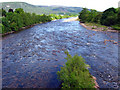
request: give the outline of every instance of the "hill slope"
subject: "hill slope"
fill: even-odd
[[[58,6],[39,6],[33,5],[23,2],[3,2],[2,4],[2,8],[3,8],[8,11],[8,9],[12,8],[13,9],[19,8],[23,8],[25,12],[27,12],[39,14],[52,14],[50,13],[59,14],[77,14],[83,9],[80,7],[72,7]]]
[[[120,0],[118,3],[118,7],[120,7]]]

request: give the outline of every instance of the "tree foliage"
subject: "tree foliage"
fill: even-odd
[[[79,14],[79,19],[83,22],[84,22],[88,21],[88,17],[90,12],[87,8],[83,8],[83,10],[79,13],[80,15]]]
[[[12,12],[13,14],[13,9],[9,9],[8,12]]]
[[[24,10],[22,8],[19,8],[15,9],[15,12],[19,14],[22,13],[24,13]]]
[[[6,12],[2,7],[2,16],[6,17],[4,16],[6,16]]]
[[[88,10],[87,8],[83,8],[83,9],[80,13],[79,18],[81,22],[88,22],[101,24],[106,26],[119,27],[120,25],[120,8],[111,8],[107,9],[103,12],[99,12],[95,10]]]
[[[60,79],[62,83],[62,88],[72,88],[74,90],[76,88],[94,88],[94,80],[93,80],[91,75],[89,74],[89,70],[86,68],[89,68],[89,65],[85,64],[85,60],[80,56],[76,55],[72,57],[68,52],[69,51],[65,51],[65,53],[67,56],[65,59],[67,60],[66,64],[62,67],[61,66],[61,70],[57,72],[59,80]]]
[[[39,23],[43,23],[51,21],[51,20],[64,18],[71,17],[68,15],[64,15],[64,16],[52,14],[48,15],[43,14],[41,15],[37,15],[34,13],[30,14],[32,13],[24,12],[25,11],[21,8],[17,8],[17,10],[16,8],[14,12],[13,9],[9,9],[7,13],[3,8],[2,11],[2,25],[3,23],[2,27],[3,25],[2,33],[6,33],[12,31],[17,31],[21,28],[27,26]]]
[[[2,33],[10,32],[11,31],[10,24],[9,20],[7,18],[3,17],[2,19],[2,23],[4,28],[2,29]]]
[[[101,24],[104,25],[108,26],[113,25],[117,23],[117,13],[115,8],[110,8],[106,10],[105,10],[102,15],[101,20]]]
[[[3,28],[2,29],[2,33],[6,33],[12,31],[18,31],[20,28],[34,24],[42,22],[47,22],[52,20],[50,16],[46,15],[37,15],[34,13],[30,14],[30,13],[23,12],[25,11],[21,8],[18,8],[17,10],[16,8],[14,12],[13,9],[9,9],[9,10],[7,13],[3,8],[2,10],[2,14],[3,18],[2,16],[2,22]]]

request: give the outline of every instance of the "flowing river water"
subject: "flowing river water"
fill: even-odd
[[[68,50],[72,56],[76,54],[81,55],[91,67],[89,70],[91,74],[97,78],[97,81],[101,89],[102,88],[118,88],[118,46],[117,44],[113,44],[113,42],[106,42],[106,45],[104,42],[105,39],[109,40],[113,40],[117,42],[118,42],[118,33],[106,32],[100,32],[89,30],[88,30],[80,25],[78,21],[64,22],[68,19],[62,19],[60,20],[52,21],[47,23],[41,24],[39,24],[31,28],[12,34],[3,37],[2,42],[2,84],[3,88],[58,88],[60,84],[59,79],[58,81],[56,72],[60,70],[60,68],[66,61],[64,58],[67,56],[64,54],[64,50]]]

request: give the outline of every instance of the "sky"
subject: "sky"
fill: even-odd
[[[86,8],[84,7],[91,9],[95,9],[99,11],[104,11],[104,10],[109,8],[112,7],[117,8],[118,7],[118,3],[120,0],[0,0],[0,2],[17,2],[15,1],[22,2],[26,2],[30,4],[37,5],[45,5],[49,6],[52,5],[67,6],[83,7]]]

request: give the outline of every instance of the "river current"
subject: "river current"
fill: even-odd
[[[59,79],[58,81],[56,72],[60,70],[60,67],[64,65],[66,61],[64,58],[67,56],[63,53],[67,49],[72,56],[76,54],[81,55],[91,67],[89,70],[91,74],[97,78],[97,81],[101,89],[102,88],[118,88],[118,46],[117,44],[113,44],[113,42],[108,42],[104,43],[104,40],[113,40],[117,42],[118,42],[118,33],[106,32],[100,32],[96,31],[88,30],[80,25],[78,21],[65,22],[66,19],[59,19],[61,20],[52,21],[47,23],[39,24],[31,28],[12,34],[3,37],[2,42],[2,84],[3,88],[58,88],[60,84]]]

